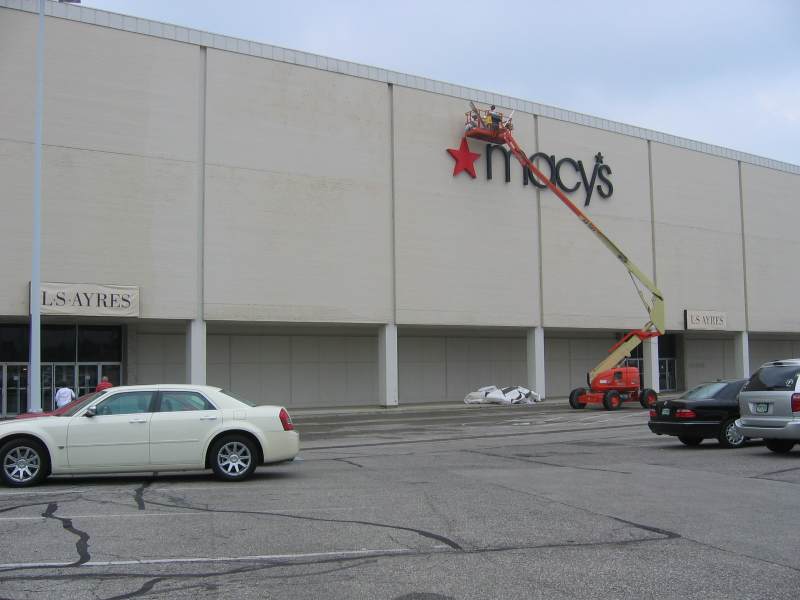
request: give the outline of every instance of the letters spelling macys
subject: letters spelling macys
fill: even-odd
[[[608,177],[612,172],[610,166],[604,163],[604,158],[599,151],[595,156],[595,162],[590,179],[582,161],[567,157],[556,160],[555,155],[548,155],[543,152],[537,152],[529,157],[532,163],[542,159],[537,166],[541,169],[542,161],[548,165],[550,181],[567,193],[575,192],[583,185],[586,192],[584,206],[588,206],[595,188],[603,199],[609,198],[613,193],[613,185]],[[500,151],[504,159],[505,181],[511,182],[511,152],[501,145],[486,144],[486,172],[488,181],[492,179],[492,155],[494,151]],[[526,167],[523,171],[523,185],[527,185],[530,180],[536,188],[546,189],[547,185],[537,180]],[[565,181],[561,170],[567,164],[575,173],[576,180],[573,185],[568,185]],[[543,171],[545,176],[549,174]]]

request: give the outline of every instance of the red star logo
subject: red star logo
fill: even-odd
[[[456,163],[454,167],[453,176],[457,175],[462,171],[466,171],[472,178],[476,178],[476,173],[474,163],[480,156],[481,154],[470,152],[466,137],[463,137],[459,149],[447,149],[447,152],[455,159]]]

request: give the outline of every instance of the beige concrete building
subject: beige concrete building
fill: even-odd
[[[470,140],[477,176],[453,175],[453,159],[445,149],[459,147],[468,100],[514,110],[515,138],[556,181],[660,287],[666,298],[668,334],[636,356],[651,387],[675,391],[709,379],[744,375],[764,360],[800,355],[800,313],[796,311],[800,167],[505,96],[310,54],[82,7],[48,2],[46,21],[42,249],[43,308],[42,401],[49,408],[54,387],[64,382],[80,393],[93,389],[101,375],[125,383],[186,382],[215,384],[260,402],[277,402],[293,407],[456,401],[479,385],[527,385],[550,397],[567,395],[623,332],[648,320],[625,270],[555,197],[525,179],[520,166],[497,151]],[[31,275],[36,3],[29,0],[0,0],[0,194],[4,218],[0,220],[0,376],[3,416],[25,410],[27,400],[29,285]]]

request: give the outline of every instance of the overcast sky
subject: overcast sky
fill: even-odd
[[[376,0],[296,1],[216,0],[83,0],[83,5],[143,17],[437,79],[591,114],[800,165],[800,0],[602,0],[476,2],[443,0],[384,2]]]

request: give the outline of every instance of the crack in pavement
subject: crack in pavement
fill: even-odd
[[[88,550],[89,542],[90,538],[89,534],[74,527],[72,519],[55,516],[55,513],[58,509],[58,503],[53,502],[48,504],[47,509],[42,513],[42,517],[59,521],[64,529],[77,536],[76,546],[76,550],[79,556],[78,560],[68,566],[78,566],[91,560],[91,557]]]
[[[747,478],[757,479],[761,479],[773,481],[778,481],[784,483],[793,483],[779,480],[770,479],[768,476],[781,474],[793,471],[800,470],[800,467],[793,467],[791,468],[783,469],[775,471],[768,472],[750,476]]]
[[[632,475],[632,472],[595,467],[590,467],[570,465],[564,465],[540,460],[536,460],[518,455],[513,455],[511,456],[491,453],[483,451],[473,450],[464,450],[467,452],[492,457],[531,463],[560,468],[564,468],[580,470],[608,472],[613,473]]]
[[[199,580],[245,574],[284,567],[307,566],[314,566],[328,564],[338,564],[339,566],[308,573],[269,575],[262,575],[267,579],[276,579],[307,578],[312,576],[328,574],[377,563],[376,558],[364,559],[348,557],[298,562],[294,563],[276,562],[240,567],[217,572],[199,574],[187,572],[168,574],[115,572],[96,574],[71,572],[67,574],[48,575],[0,577],[0,582],[28,580],[33,579],[37,581],[72,581],[90,578],[96,581],[127,579],[148,579],[138,589],[127,593],[106,598],[103,600],[125,600],[149,593],[157,583],[173,580],[177,581],[185,579]],[[159,589],[159,597],[169,592],[183,591],[201,586],[194,585]],[[353,564],[340,564],[349,562]]]
[[[566,429],[555,429],[551,430],[501,434],[486,434],[471,436],[465,436],[434,438],[415,440],[392,441],[356,444],[348,444],[333,446],[304,447],[303,451],[308,452],[322,450],[334,450],[348,448],[353,448],[383,446],[405,444],[414,444],[435,443],[449,441],[461,441],[477,439],[500,438],[504,438],[553,434],[560,433],[578,433],[625,428],[641,428],[642,424],[615,425],[596,427],[585,427]]]
[[[233,514],[263,516],[268,516],[282,518],[320,522],[362,525],[411,532],[426,538],[441,542],[453,549],[461,551],[465,550],[458,543],[442,535],[425,530],[416,528],[367,521],[324,518],[262,511],[232,510],[197,507],[187,503],[179,504],[168,504],[150,500],[149,504],[170,508],[180,508],[205,512],[223,514]]]
[[[353,461],[343,458],[335,458],[329,460],[345,463],[360,468],[364,468],[363,465],[357,463]]]
[[[164,577],[157,577],[147,581],[138,589],[131,592],[107,598],[106,600],[125,600],[146,594],[151,591],[156,584],[164,580]]]
[[[139,487],[134,491],[134,499],[136,503],[139,510],[146,510],[145,502],[143,497],[146,489],[152,485],[155,480],[155,474],[154,472],[150,479],[143,481]]]

